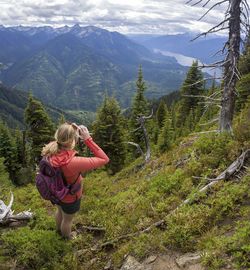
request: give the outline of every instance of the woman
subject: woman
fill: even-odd
[[[60,167],[66,180],[67,184],[81,183],[82,178],[81,173],[97,168],[104,165],[109,162],[109,158],[99,146],[94,142],[89,133],[88,129],[84,126],[78,126],[75,124],[63,123],[57,130],[55,134],[55,141],[51,142],[44,147],[42,151],[42,156],[46,156],[53,167]],[[75,194],[67,194],[57,207],[56,217],[56,225],[57,231],[65,238],[72,239],[71,230],[73,218],[76,212],[79,211],[82,193],[82,186]],[[83,141],[95,156],[90,158],[76,156],[76,152],[74,149],[76,144],[79,139]]]

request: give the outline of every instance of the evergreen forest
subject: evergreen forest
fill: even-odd
[[[115,96],[107,89],[94,116],[85,112],[65,112],[47,105],[31,93],[18,92],[1,84],[0,145],[0,208],[4,201],[7,206],[13,197],[13,203],[7,214],[31,212],[33,216],[27,220],[2,218],[0,210],[0,269],[10,269],[27,270],[31,269],[56,270],[72,269],[77,270],[140,270],[144,269],[203,270],[250,269],[250,172],[249,168],[250,156],[250,44],[249,37],[240,53],[235,73],[239,72],[240,76],[235,82],[237,91],[234,102],[233,114],[229,122],[224,123],[222,117],[227,109],[223,102],[227,102],[223,89],[235,79],[218,81],[210,78],[211,82],[207,83],[198,61],[194,61],[187,71],[181,87],[176,91],[156,99],[148,98],[147,93],[150,86],[146,83],[143,64],[139,65],[137,69],[134,95],[128,103],[130,107],[124,109]],[[43,146],[53,140],[55,132],[59,125],[68,121],[87,125],[94,140],[108,155],[110,162],[102,168],[84,174],[83,186],[84,192],[80,209],[74,219],[73,227],[76,237],[71,240],[65,240],[55,231],[55,206],[48,201],[42,199],[35,185],[35,178]],[[92,154],[84,144],[79,144],[76,149],[80,155],[91,156]]]

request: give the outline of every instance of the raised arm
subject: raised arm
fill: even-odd
[[[75,157],[73,162],[71,166],[74,167],[71,169],[73,169],[80,172],[81,171],[86,171],[94,169],[102,166],[108,163],[109,162],[109,158],[108,157],[105,153],[93,140],[88,131],[86,127],[82,126],[80,126],[80,137],[84,142],[86,145],[94,155],[96,157]]]

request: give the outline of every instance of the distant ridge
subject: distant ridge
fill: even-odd
[[[221,36],[213,35],[206,38],[202,37],[193,41],[192,41],[197,35],[194,33],[182,33],[184,34],[168,35],[157,35],[159,36],[151,35],[127,35],[130,39],[146,47],[151,50],[156,49],[180,54],[198,59],[205,63],[209,63],[214,62],[222,58],[222,56],[218,54],[215,57],[214,54],[223,48],[225,41],[226,43],[226,38]]]
[[[25,125],[24,122],[24,111],[27,105],[28,99],[28,93],[16,90],[12,88],[9,88],[0,83],[0,119],[8,124],[9,127],[14,128],[19,128],[23,129]],[[54,108],[50,106],[45,106],[46,110],[52,119],[56,122],[60,119],[61,115],[64,115],[66,119],[70,121],[79,122],[79,117],[76,116],[67,112],[65,112],[57,108]]]
[[[142,63],[144,78],[147,82],[148,88],[146,95],[150,98],[158,98],[174,90],[178,90],[184,80],[187,68],[178,64],[175,58],[157,54],[117,32],[112,32],[93,26],[82,27],[78,25],[71,27],[66,26],[58,28],[46,27],[27,27],[21,26],[0,28],[0,60],[4,67],[0,75],[0,80],[9,87],[13,87],[25,91],[31,91],[37,97],[47,104],[65,109],[71,109],[95,111],[102,101],[104,91],[117,97],[123,107],[129,106],[135,91],[135,82],[139,65]]]

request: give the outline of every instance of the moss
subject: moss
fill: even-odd
[[[46,267],[51,269],[55,263],[60,262],[62,258],[71,248],[71,244],[62,240],[54,231],[44,230],[32,230],[28,227],[24,227],[4,234],[1,238],[3,242],[5,249],[8,249],[8,253],[11,258],[13,256],[17,258],[17,264],[28,268],[29,269],[40,269]]]

